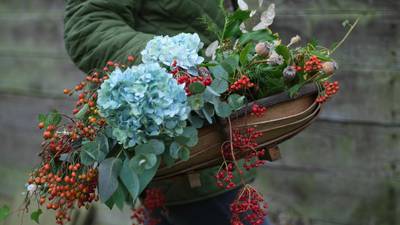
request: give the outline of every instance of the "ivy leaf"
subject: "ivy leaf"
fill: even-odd
[[[275,50],[278,54],[282,56],[286,63],[287,62],[290,60],[290,51],[288,47],[283,45],[280,45],[276,47]]]
[[[45,123],[47,116],[44,114],[40,114],[39,113],[38,118],[39,123]]]
[[[215,110],[216,112],[219,117],[226,118],[230,116],[232,112],[232,110],[228,103],[224,102],[220,102],[219,104],[215,105]]]
[[[164,153],[165,149],[165,147],[164,142],[157,139],[150,139],[147,143],[139,145],[135,148],[135,152],[139,154],[153,153],[157,155]]]
[[[54,109],[54,111],[47,115],[44,124],[45,122],[45,127],[49,126],[50,125],[54,125],[56,126],[61,122],[62,118],[60,114],[56,111]]]
[[[131,196],[133,200],[134,201],[135,201],[139,194],[140,185],[138,176],[133,168],[131,168],[129,164],[129,160],[125,160],[122,167],[120,175],[120,178],[122,182],[125,186]]]
[[[228,82],[225,80],[218,78],[216,78],[209,87],[214,91],[219,94],[221,94],[225,92],[228,88]]]
[[[43,213],[41,209],[39,209],[35,211],[31,213],[31,214],[30,218],[38,224],[39,224],[39,219],[42,213]]]
[[[230,38],[228,37],[233,37],[237,36],[241,34],[240,28],[240,24],[250,17],[250,11],[246,10],[245,11],[241,10],[237,10],[232,14],[227,17],[227,21],[225,31],[223,34],[223,39]]]
[[[205,90],[205,86],[199,82],[194,82],[189,85],[189,89],[192,94],[197,94],[201,93]]]
[[[267,30],[262,30],[246,33],[240,36],[239,41],[242,45],[246,44],[250,42],[266,42],[266,41],[270,42],[276,39],[276,38],[273,34],[269,29],[265,29]]]
[[[105,202],[110,198],[117,189],[118,187],[118,177],[121,170],[122,164],[122,160],[118,158],[109,158],[100,163],[99,168],[99,194],[102,201]]]
[[[141,174],[140,173],[139,180],[140,186],[139,193],[141,193],[147,186],[153,178],[155,175],[160,165],[160,160],[161,159],[157,158],[157,161],[154,167],[150,169],[146,170]]]
[[[1,208],[0,209],[0,222],[4,220],[9,216],[11,212],[10,208],[6,205],[5,205]]]
[[[242,50],[240,53],[240,64],[243,66],[245,66],[250,62],[251,56],[250,54],[254,48],[254,44],[252,43],[248,43]]]
[[[242,107],[244,103],[245,97],[237,94],[233,94],[228,97],[228,103],[233,110],[236,110]]]

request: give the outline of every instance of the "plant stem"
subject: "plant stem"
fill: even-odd
[[[346,34],[343,38],[332,50],[329,54],[330,55],[334,53],[344,42],[349,36],[350,34],[356,26],[358,23],[360,19],[359,16],[354,23],[352,25]]]

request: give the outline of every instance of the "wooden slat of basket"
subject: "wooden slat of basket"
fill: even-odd
[[[222,142],[204,149],[204,151],[191,155],[191,161],[181,161],[176,164],[170,168],[161,168],[157,174],[157,177],[162,177],[170,175],[175,175],[189,171],[193,170],[198,165],[209,165],[209,167],[217,165],[222,162],[220,150],[219,151]],[[307,124],[316,117],[320,110],[320,106],[318,105],[313,112],[312,112],[304,118],[300,120],[268,130],[269,134],[257,140],[261,143],[260,147],[264,147],[269,144],[273,143],[278,144],[277,142],[280,140],[280,137],[285,137],[285,133],[292,133],[293,130],[297,130],[305,124]]]
[[[160,180],[167,179],[185,174],[187,174],[194,171],[203,169],[218,165],[223,162],[221,157],[217,157],[215,158],[210,160],[202,163],[193,165],[190,167],[183,168],[179,170],[173,172],[169,170],[169,173],[164,173],[163,175],[157,174],[154,180]],[[296,129],[289,132],[284,135],[263,144],[261,147],[265,148],[275,146],[285,140],[289,139],[297,134],[309,126],[316,118],[320,110],[318,108],[318,111],[312,119],[302,126]]]

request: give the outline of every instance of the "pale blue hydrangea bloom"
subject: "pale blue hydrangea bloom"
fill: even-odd
[[[182,33],[172,37],[166,36],[157,36],[148,42],[146,48],[141,52],[142,58],[143,63],[158,62],[163,64],[170,67],[175,59],[178,66],[185,69],[191,70],[204,61],[204,58],[198,55],[199,50],[204,46],[200,39],[198,34]]]
[[[123,71],[117,68],[110,76],[110,78],[103,83],[98,91],[98,97],[97,104],[99,108],[100,115],[107,119],[107,123],[113,128],[113,135],[126,149],[137,144],[145,143],[150,136],[166,135],[174,137],[183,133],[183,129],[186,125],[186,120],[190,111],[187,101],[187,97],[183,86],[178,84],[168,72],[157,63],[148,63],[134,66]]]

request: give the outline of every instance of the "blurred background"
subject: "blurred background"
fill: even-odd
[[[318,120],[304,132],[281,145],[282,159],[272,163],[261,169],[256,183],[266,197],[270,205],[270,216],[274,225],[400,225],[400,33],[400,0],[275,0],[277,15],[272,29],[280,34],[287,43],[293,35],[300,34],[304,40],[318,39],[320,44],[329,46],[340,39],[346,33],[341,23],[345,20],[353,21],[360,16],[360,23],[347,41],[334,55],[341,68],[335,78],[341,82],[341,92],[327,104]],[[30,169],[38,162],[37,155],[42,134],[36,128],[38,114],[56,108],[70,113],[70,101],[61,94],[64,87],[72,87],[83,78],[83,74],[72,64],[65,51],[63,40],[63,20],[64,0],[0,0],[0,184],[0,207],[7,203],[15,210],[22,203],[25,180]],[[129,208],[126,212],[108,211],[99,206],[94,224],[114,225],[129,224]],[[14,214],[3,224],[10,225],[20,224],[22,218]],[[45,214],[41,219],[41,224],[54,224],[52,216]],[[255,9],[258,0],[246,0]],[[25,217],[24,224],[34,224]],[[272,1],[266,1],[266,6]]]

